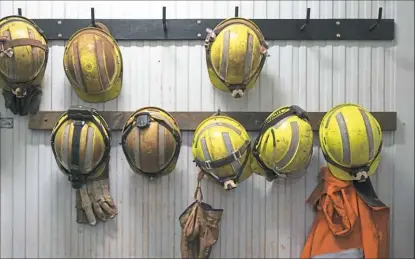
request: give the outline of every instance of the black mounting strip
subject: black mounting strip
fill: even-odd
[[[161,19],[96,19],[93,12],[91,19],[32,19],[45,33],[49,40],[68,40],[74,32],[80,29],[91,25],[91,21],[104,23],[110,31],[113,37],[117,40],[204,40],[206,35],[206,28],[213,28],[224,19],[166,19],[166,8],[163,7]],[[262,31],[266,40],[341,40],[379,40],[390,41],[394,39],[394,19],[381,19],[382,13],[381,7],[379,11],[378,19],[309,19],[310,9],[307,9],[307,16],[303,19],[252,19]],[[238,8],[235,8],[235,14],[238,15]]]

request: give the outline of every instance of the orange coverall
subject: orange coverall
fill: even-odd
[[[323,167],[320,173],[321,181],[309,198],[307,202],[313,205],[316,210],[315,219],[302,252],[301,258],[389,258],[389,208],[378,199],[374,191],[369,179],[364,183],[354,183],[351,181],[343,181],[338,179],[333,176],[327,167]]]

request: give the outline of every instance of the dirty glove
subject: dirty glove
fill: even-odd
[[[14,93],[9,91],[3,90],[2,94],[4,98],[5,102],[5,107],[10,110],[13,114],[23,116],[30,114],[36,114],[39,110],[42,94],[42,90],[38,87],[32,87],[25,90],[27,94],[23,97],[17,97]]]
[[[108,218],[113,219],[117,214],[117,209],[109,191],[109,184],[108,169],[106,169],[102,176],[90,181],[83,185],[80,189],[76,190],[76,204],[77,214],[76,221],[79,223],[88,223],[95,226],[97,218],[98,218],[105,222]]]
[[[182,258],[209,258],[213,245],[217,242],[219,235],[220,221],[223,213],[223,209],[214,209],[208,204],[202,202],[203,196],[201,191],[200,182],[203,177],[203,173],[199,173],[198,183],[195,194],[195,201],[182,213],[179,219],[182,230],[181,245],[181,252]]]

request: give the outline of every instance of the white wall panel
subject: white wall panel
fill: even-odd
[[[385,133],[381,164],[373,181],[380,198],[392,208],[391,254],[401,257],[413,257],[413,172],[413,142],[395,142],[403,136],[413,133],[413,112],[399,113],[406,107],[413,108],[413,2],[403,1],[332,1],[0,1],[0,17],[15,14],[20,6],[28,18],[89,18],[91,7],[95,7],[96,18],[160,18],[162,6],[167,6],[167,18],[221,18],[234,15],[234,6],[239,6],[240,16],[251,18],[304,18],[307,7],[311,7],[311,18],[377,18],[378,7],[383,7],[383,17],[396,19],[398,42],[336,42],[316,41],[310,42],[288,41],[270,42],[270,55],[255,88],[241,100],[231,99],[229,95],[215,90],[210,84],[207,73],[202,42],[186,41],[160,41],[120,42],[124,66],[123,88],[118,98],[103,104],[88,104],[100,110],[132,111],[147,105],[159,106],[170,111],[212,111],[219,108],[223,111],[271,111],[283,105],[297,104],[312,112],[325,111],[340,103],[351,102],[361,104],[373,111],[398,111],[398,136],[392,132]],[[120,132],[113,132],[110,170],[111,192],[120,211],[116,219],[93,226],[76,224],[75,193],[55,163],[50,146],[50,132],[28,130],[28,117],[15,117],[14,130],[1,129],[1,239],[0,254],[2,258],[43,257],[74,258],[101,257],[180,257],[180,227],[177,218],[191,201],[196,183],[196,170],[191,153],[192,132],[183,133],[183,145],[176,170],[171,175],[151,181],[139,175],[134,175],[126,162],[120,144]],[[305,177],[298,180],[285,180],[272,184],[254,175],[233,192],[226,192],[212,182],[204,181],[203,186],[206,202],[225,210],[219,239],[210,257],[273,258],[299,257],[314,214],[305,202],[317,183],[317,175],[324,162],[316,140],[312,162]],[[64,110],[73,104],[87,104],[79,99],[70,87],[63,70],[64,41],[51,41],[50,46],[50,57],[44,81],[44,93],[40,110]],[[4,100],[0,98],[0,112],[5,116],[12,116],[11,112],[4,108]],[[410,95],[397,83],[406,80]],[[412,53],[410,56],[397,56],[397,53]],[[398,183],[406,188],[400,189]]]

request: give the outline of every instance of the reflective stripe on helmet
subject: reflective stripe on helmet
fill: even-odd
[[[85,153],[85,157],[83,161],[83,166],[81,167],[84,171],[84,173],[86,173],[93,169],[93,165],[92,160],[93,162],[94,146],[93,141],[94,139],[95,131],[93,127],[87,126],[88,127],[87,131]]]
[[[220,126],[228,128],[234,131],[236,134],[241,135],[241,131],[237,128],[230,124],[222,122],[214,122],[201,129],[200,131],[195,138],[196,144],[196,148],[198,144],[198,141],[201,135],[207,130],[213,127],[218,127]]]
[[[75,41],[72,46],[73,51],[74,55],[74,63],[71,58],[70,60],[69,58],[69,63],[73,65],[74,69],[74,72],[76,80],[76,84],[73,84],[77,87],[86,93],[88,93],[88,89],[85,86],[83,73],[82,73],[80,57],[78,50],[78,41]]]
[[[220,76],[225,82],[226,80],[227,72],[228,68],[229,52],[230,33],[231,33],[230,31],[226,31],[223,38],[223,46],[221,60],[220,72]]]
[[[249,33],[248,34],[247,50],[245,55],[244,72],[244,79],[243,83],[246,84],[248,84],[250,80],[250,72],[252,68],[253,49],[253,35]]]
[[[64,167],[68,168],[69,166],[68,160],[69,156],[69,133],[71,125],[70,124],[66,124],[68,125],[65,125],[64,131],[62,135],[62,137],[61,144],[62,142],[61,149],[61,161]]]
[[[133,148],[134,160],[135,164],[140,164],[140,149],[138,148]],[[133,133],[135,134],[135,147],[140,147],[140,132],[141,131],[137,130]]]
[[[222,134],[225,146],[227,150],[227,154],[230,155],[234,152],[231,140],[228,132],[222,132]],[[239,160],[240,159],[237,159],[231,163],[232,168],[236,176],[237,175],[241,172],[241,164]]]
[[[165,161],[165,150],[166,152],[165,143],[165,127],[160,127],[160,125],[159,124],[158,131],[158,165],[161,169],[164,165]]]
[[[343,150],[343,164],[345,164],[349,165],[351,162],[350,143],[348,131],[347,127],[343,114],[340,112],[336,114],[336,120],[340,131],[341,137],[342,146]]]
[[[299,142],[299,128],[298,124],[295,120],[294,122],[290,122],[291,130],[291,138],[290,145],[288,150],[281,160],[277,162],[274,170],[278,172],[279,169],[284,167],[288,165],[288,164],[293,158],[298,148]]]
[[[367,136],[369,145],[369,160],[372,160],[374,157],[374,141],[373,130],[369,121],[369,119],[365,111],[361,109],[359,109],[359,111],[361,114],[365,125],[366,131]]]

